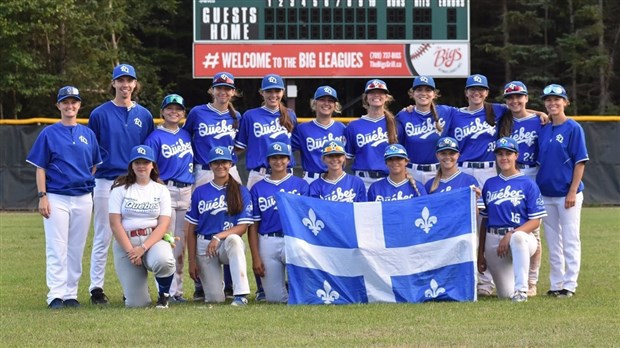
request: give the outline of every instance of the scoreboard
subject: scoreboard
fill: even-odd
[[[229,71],[240,77],[261,77],[266,74],[276,72],[286,77],[408,77],[421,74],[445,77],[461,77],[469,75],[469,0],[194,0],[194,77],[212,77],[218,71]]]

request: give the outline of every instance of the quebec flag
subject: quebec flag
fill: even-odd
[[[276,198],[285,237],[285,249],[289,286],[289,304],[345,304],[379,302],[472,301],[476,299],[476,228],[475,194],[469,187],[400,201],[351,203],[334,202],[280,192]]]

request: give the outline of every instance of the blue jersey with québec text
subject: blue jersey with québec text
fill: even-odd
[[[219,186],[212,181],[206,184],[198,187],[192,194],[190,207],[185,216],[185,220],[192,224],[197,225],[195,233],[207,236],[211,236],[220,232],[241,224],[253,224],[252,211],[253,211],[251,198],[249,190],[245,186],[240,186],[240,190],[244,209],[238,215],[230,216],[227,211],[228,207],[226,199],[226,186]]]
[[[537,176],[536,181],[543,195],[551,197],[563,197],[567,195],[572,181],[574,168],[577,163],[584,162],[589,160],[584,133],[582,128],[575,120],[569,119],[565,122],[556,126],[550,123],[542,127],[538,140],[539,148],[538,162],[540,166]],[[584,187],[583,182],[580,182],[577,192],[581,192]]]
[[[98,143],[94,133],[87,127],[79,124],[72,126],[66,126],[59,122],[43,129],[34,143],[26,160],[30,164],[45,170],[46,192],[70,196],[78,196],[92,192],[95,184],[91,169],[102,162]]]
[[[488,218],[487,226],[495,228],[510,227],[515,228],[522,225],[527,221],[541,218],[547,215],[542,196],[538,187],[532,179],[521,173],[508,177],[500,175],[487,179],[482,190],[482,197],[485,208],[479,212],[484,217]]]
[[[519,153],[518,156],[517,163],[528,165],[536,165],[536,161],[538,154],[538,137],[542,127],[540,119],[537,115],[533,114],[520,119],[514,117],[513,129],[511,137],[517,141]]]
[[[327,167],[322,160],[322,148],[328,142],[334,140],[341,141],[343,144],[347,142],[344,134],[346,126],[343,123],[332,120],[329,125],[323,125],[315,120],[300,124],[294,129],[291,140],[292,150],[300,152],[301,165],[304,171],[315,173],[327,172]]]
[[[365,115],[358,119],[352,121],[346,126],[345,133],[346,140],[345,149],[348,158],[355,158],[351,168],[352,170],[365,171],[379,171],[386,175],[389,173],[383,157],[385,150],[389,144],[387,127],[386,123],[385,116],[378,118],[371,118]]]
[[[434,179],[429,180],[425,185],[426,191],[430,194],[443,192],[447,192],[456,189],[466,187],[474,186],[480,188],[480,184],[476,178],[471,175],[464,173],[459,170],[454,174],[448,178],[439,180],[439,184],[436,190],[431,193],[431,188],[433,184]]]
[[[436,105],[435,109],[438,115],[439,123],[442,131],[438,132],[435,125],[435,121],[432,112],[422,113],[414,109],[411,113],[405,110],[400,112],[396,115],[396,119],[400,126],[402,133],[402,139],[401,143],[407,151],[411,163],[420,164],[430,164],[439,163],[435,155],[435,150],[438,139],[447,135],[453,117],[458,109],[456,108],[444,105]]]
[[[257,233],[262,234],[277,232],[282,232],[282,227],[276,203],[276,194],[280,192],[285,192],[304,196],[308,196],[309,187],[308,183],[304,180],[291,174],[287,174],[282,180],[273,180],[269,177],[265,177],[254,185],[251,190],[253,206],[253,217],[254,221],[261,221]]]
[[[160,174],[160,178],[165,181],[172,180],[183,183],[194,184],[193,165],[193,152],[189,133],[183,129],[171,130],[160,126],[147,137],[144,144],[153,148]]]
[[[246,150],[246,168],[249,170],[257,170],[261,168],[269,168],[269,164],[266,156],[270,145],[275,142],[281,142],[291,146],[291,133],[287,129],[280,125],[279,119],[280,115],[279,110],[271,110],[263,106],[263,107],[251,109],[245,112],[241,120],[239,131],[235,144],[235,146]],[[292,110],[288,109],[288,114],[294,126],[297,127],[297,119],[295,114]],[[291,156],[288,168],[295,167],[295,159]]]
[[[468,111],[466,107],[457,110],[452,120],[448,135],[453,137],[458,141],[460,153],[459,162],[495,162],[494,150],[497,137],[497,129],[500,119],[508,109],[505,104],[491,104],[495,117],[496,126],[492,126],[486,122],[486,112],[484,107],[474,111]]]
[[[234,120],[228,109],[222,113],[210,103],[197,106],[191,109],[183,127],[191,135],[195,163],[203,165],[208,169],[208,155],[211,149],[218,146],[227,147],[231,151],[233,159],[233,163],[237,163],[237,157],[234,151],[234,144],[237,132],[234,127]],[[239,112],[235,113],[239,127],[241,116]]]
[[[366,189],[363,181],[359,177],[342,172],[344,173],[336,180],[328,180],[322,177],[313,181],[310,185],[310,196],[319,198],[324,200],[342,202],[347,202],[351,203],[356,202],[363,202],[367,201]]]
[[[95,134],[99,143],[103,163],[97,167],[95,177],[113,180],[119,176],[127,173],[131,150],[134,146],[143,145],[146,138],[154,130],[154,123],[150,111],[135,102],[129,107],[115,105],[111,100],[102,104],[93,110],[88,121],[88,126]]]
[[[420,196],[427,195],[427,191],[422,183],[416,180],[415,180],[419,195],[413,187],[408,179],[398,183],[393,182],[388,176],[375,182],[369,187],[368,194],[368,201],[390,201],[410,199]]]

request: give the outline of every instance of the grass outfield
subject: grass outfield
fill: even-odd
[[[251,303],[247,308],[193,303],[173,305],[167,310],[122,308],[121,288],[113,268],[110,250],[105,290],[112,304],[102,309],[88,304],[89,268],[92,232],[85,250],[83,275],[79,295],[82,308],[53,311],[46,308],[45,261],[45,245],[41,217],[33,213],[0,213],[0,301],[1,325],[0,342],[3,347],[24,346],[152,346],[179,347],[204,345],[238,347],[245,346],[452,346],[608,347],[620,345],[620,298],[617,292],[620,287],[620,208],[584,208],[582,215],[582,267],[577,294],[572,299],[560,299],[538,296],[520,304],[488,297],[474,303],[383,304],[337,306],[289,306]],[[545,248],[538,293],[545,293],[549,286],[547,252]],[[193,285],[185,291],[191,296]]]

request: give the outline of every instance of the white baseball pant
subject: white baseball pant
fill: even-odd
[[[184,218],[186,213],[189,208],[191,197],[191,186],[180,188],[168,185],[168,187],[171,197],[171,201],[172,213],[170,223],[170,227],[175,237],[181,238],[175,242],[175,247],[173,252],[176,263],[176,270],[170,289],[170,296],[183,296],[183,290],[184,256],[186,243],[184,229],[185,222]]]
[[[47,300],[48,304],[56,298],[65,300],[78,298],[78,285],[82,272],[82,257],[90,225],[93,203],[91,193],[78,196],[70,196],[48,193],[47,197],[51,210],[49,218],[43,220],[46,243],[46,282],[49,289]]]
[[[514,231],[510,240],[510,253],[502,258],[497,255],[497,249],[501,240],[504,236],[496,234],[487,233],[485,244],[485,256],[487,267],[490,271],[495,282],[497,295],[500,298],[511,298],[515,291],[522,291],[526,292],[528,289],[528,276],[530,257],[535,253],[537,245],[536,239],[532,234],[521,231]]]
[[[549,251],[550,271],[550,290],[561,290],[565,289],[574,292],[576,291],[581,261],[580,224],[581,211],[583,200],[583,192],[577,193],[575,206],[568,209],[564,207],[565,201],[565,197],[551,197],[543,196],[546,210],[548,215],[543,218],[544,233],[547,243]]]
[[[148,286],[148,271],[154,272],[155,277],[165,278],[173,275],[175,271],[175,262],[172,249],[169,243],[161,240],[150,247],[142,258],[142,266],[137,266],[132,264],[123,248],[115,240],[113,244],[114,262],[115,268],[124,293],[126,307],[142,307],[149,306],[151,303]],[[129,238],[133,246],[140,246],[149,236],[137,236]]]
[[[541,263],[542,253],[542,249],[540,237],[540,227],[531,233],[533,233],[537,240],[538,246],[535,254],[531,257],[530,261],[529,278],[528,280],[530,284],[537,284],[539,277],[539,271]],[[526,175],[536,182],[536,176],[540,167],[537,166],[529,168],[519,168],[520,172]]]
[[[427,171],[415,170],[412,168],[407,167],[407,172],[416,180],[417,180],[423,184],[435,178],[437,171]]]
[[[267,236],[259,234],[259,254],[264,266],[264,276],[261,278],[267,302],[284,303],[288,302],[288,293],[285,282],[286,272],[286,266],[284,242],[284,237]]]
[[[207,250],[208,246],[211,241],[203,238],[199,235],[197,239],[196,252],[197,263],[199,270],[199,276],[202,282],[205,295],[205,302],[211,302],[220,303],[225,301],[225,296],[223,286],[223,277],[222,264],[229,264],[232,278],[234,295],[246,295],[250,293],[250,289],[247,274],[247,265],[245,253],[245,245],[241,237],[235,234],[231,234],[220,242],[217,249],[215,257],[207,257]]]
[[[101,179],[96,179],[94,191],[94,231],[93,246],[91,254],[91,259],[90,274],[91,282],[89,288],[89,292],[96,288],[103,288],[105,277],[105,272],[109,248],[112,237],[112,233],[109,222],[109,197],[113,180]]]

